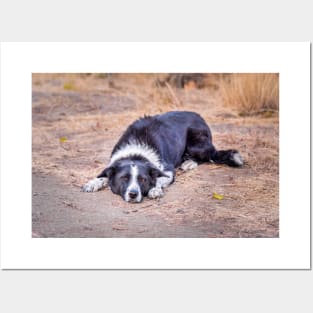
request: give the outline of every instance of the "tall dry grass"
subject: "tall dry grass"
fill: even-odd
[[[230,74],[220,80],[219,86],[224,104],[237,110],[240,115],[250,115],[268,112],[274,112],[278,111],[279,105],[279,73],[233,73],[235,74]]]

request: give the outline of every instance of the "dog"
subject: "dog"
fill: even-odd
[[[200,163],[211,162],[237,167],[243,166],[244,161],[238,150],[217,150],[212,143],[212,135],[209,127],[201,116],[195,112],[179,111],[172,111],[163,114],[152,116],[146,116],[137,120],[128,127],[113,149],[109,165],[95,178],[86,183],[81,190],[85,192],[95,192],[108,186],[114,194],[120,195],[126,202],[139,203],[146,196],[152,199],[159,198],[164,195],[164,189],[174,182],[176,168],[180,168],[185,171],[196,168]]]

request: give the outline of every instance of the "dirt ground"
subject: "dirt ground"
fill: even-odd
[[[33,237],[253,237],[279,237],[279,121],[277,115],[246,117],[239,116],[234,110],[224,106],[219,93],[218,80],[204,88],[198,89],[191,84],[182,88],[161,87],[154,83],[160,75],[52,74],[33,74],[32,97],[32,209]],[[126,127],[134,120],[145,114],[156,114],[171,110],[191,110],[200,113],[209,124],[213,134],[213,142],[218,149],[234,148],[239,150],[247,163],[241,168],[233,168],[212,164],[204,164],[186,174],[177,169],[176,182],[167,188],[164,198],[157,200],[144,199],[140,204],[127,203],[106,189],[95,193],[82,193],[79,188],[88,180],[95,177],[108,163],[113,146]],[[223,194],[223,199],[214,199],[213,193]]]

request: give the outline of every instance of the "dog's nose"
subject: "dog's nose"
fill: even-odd
[[[137,197],[138,193],[136,190],[130,190],[129,192],[129,196],[131,199],[135,199]]]

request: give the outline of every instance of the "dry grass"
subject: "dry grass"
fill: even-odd
[[[230,74],[227,79],[223,78],[219,84],[222,97],[224,104],[237,110],[241,116],[257,114],[260,113],[266,117],[270,117],[272,112],[277,112],[279,107],[279,74],[273,73],[249,73],[241,74]]]

